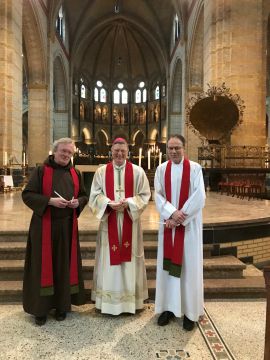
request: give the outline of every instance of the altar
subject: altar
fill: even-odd
[[[97,169],[104,164],[101,164],[97,165],[75,165],[75,168],[79,170],[81,173],[83,177],[84,184],[86,192],[89,197],[90,194],[91,186],[94,175]]]

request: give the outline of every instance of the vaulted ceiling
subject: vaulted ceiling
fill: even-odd
[[[169,62],[174,14],[181,12],[175,8],[181,1],[166,0],[62,0],[53,0],[52,3],[56,11],[62,3],[66,16],[69,35],[70,53],[75,72],[84,74],[91,79],[98,78],[112,82],[121,78],[126,81],[145,79],[152,80],[166,76],[167,66]],[[187,0],[182,0],[183,7]]]

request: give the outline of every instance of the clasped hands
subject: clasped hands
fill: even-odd
[[[67,207],[72,208],[76,208],[79,206],[79,202],[78,199],[71,198],[73,199],[69,200],[66,200],[62,198],[58,197],[54,197],[56,198],[50,198],[48,205],[50,205],[59,208],[65,208]]]
[[[108,204],[111,208],[112,209],[116,211],[120,211],[120,212],[127,208],[128,207],[128,203],[127,199],[122,199],[118,201],[110,201]]]
[[[174,228],[178,226],[184,222],[187,216],[182,210],[177,210],[171,215],[170,219],[167,219],[165,223],[166,228]]]

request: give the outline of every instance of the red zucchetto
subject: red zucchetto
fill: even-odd
[[[117,138],[113,141],[113,145],[118,144],[127,144],[127,141],[123,138],[119,137]]]

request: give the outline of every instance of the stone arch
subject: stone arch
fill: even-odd
[[[204,75],[203,68],[204,64],[203,59],[203,54],[204,48],[203,50],[204,40],[204,8],[205,7],[201,6],[198,15],[197,20],[195,24],[190,50],[189,69],[189,91],[203,91],[203,73]]]
[[[67,85],[67,78],[62,58],[60,55],[55,57],[53,64],[53,101],[54,105],[53,112],[53,140],[63,137],[67,137],[69,134],[68,111]]]
[[[108,154],[109,149],[108,144],[109,137],[107,133],[104,129],[102,129],[98,131],[96,135],[96,153],[99,155],[107,156]]]
[[[138,155],[139,153],[139,148],[143,148],[145,140],[145,135],[142,130],[138,129],[134,132],[134,133],[131,138],[132,139],[133,149],[133,153],[134,155]]]
[[[47,155],[51,140],[50,127],[48,123],[48,97],[47,74],[46,70],[47,66],[46,55],[46,46],[45,33],[43,35],[41,21],[38,15],[37,5],[34,1],[28,0],[23,0],[23,30],[24,54],[26,56],[28,67],[28,103],[29,107],[28,116],[28,148],[29,150],[27,155],[29,164],[31,166],[41,162]]]
[[[63,61],[60,55],[58,55],[54,60],[53,68],[54,86],[54,109],[59,110],[66,110],[67,108],[67,86],[66,75],[64,66]]]
[[[42,28],[40,20],[38,17],[36,6],[33,1],[29,0],[23,0],[23,35],[25,51],[26,53],[29,72],[29,85],[40,85],[46,83],[46,49],[44,35],[42,32]]]
[[[161,139],[162,143],[166,143],[167,139],[167,126],[165,126],[167,125],[163,126],[161,133]]]
[[[90,144],[91,142],[91,134],[89,129],[87,128],[83,128],[82,133],[82,138],[84,138],[84,142],[87,144]]]
[[[151,143],[156,143],[159,133],[158,135],[158,130],[155,128],[154,127],[150,133],[149,139]]]

